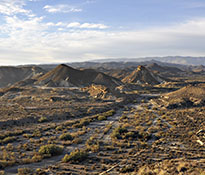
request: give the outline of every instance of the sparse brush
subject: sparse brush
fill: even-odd
[[[69,140],[73,140],[73,136],[68,133],[62,133],[64,134],[60,135],[59,139],[62,140],[66,140],[64,141]]]
[[[73,151],[69,154],[66,154],[62,160],[62,162],[66,163],[69,162],[80,162],[86,159],[87,159],[88,155],[85,150],[80,150],[78,149]]]
[[[47,122],[49,120],[47,118],[42,116],[42,118],[41,116],[38,120],[39,123]]]
[[[32,169],[28,168],[19,168],[18,171],[18,175],[32,175],[34,173]]]
[[[53,156],[62,154],[63,150],[63,147],[61,146],[56,145],[52,144],[47,144],[49,145],[45,145],[41,146],[38,152],[39,152],[39,154],[44,156],[47,155],[45,156],[49,155],[47,156]]]
[[[127,129],[123,127],[120,126],[120,127],[115,128],[112,133],[111,136],[113,138],[121,139],[123,137],[121,136],[122,134],[127,132]]]

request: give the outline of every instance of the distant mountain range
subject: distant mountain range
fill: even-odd
[[[124,58],[108,59],[100,59],[92,60],[92,62],[102,62],[100,63],[107,62],[134,62],[149,61],[153,60],[163,62],[176,64],[193,65],[205,65],[205,57],[194,57],[186,56],[188,57],[182,56],[167,56],[165,57],[152,57],[136,58]]]

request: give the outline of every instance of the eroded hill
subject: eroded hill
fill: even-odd
[[[88,86],[94,83],[94,84],[98,84],[108,86],[106,87],[114,88],[122,84],[123,83],[119,80],[115,78],[109,76],[105,74],[91,69],[87,69],[81,70],[75,69],[66,65],[63,64],[58,66],[54,69],[50,71],[43,76],[38,79],[35,83],[37,85],[41,85],[53,87],[81,87]]]
[[[30,78],[37,76],[38,76],[42,75],[45,71],[39,67],[34,66],[30,67],[31,66],[23,67],[10,67],[6,66],[8,67],[0,67],[0,87],[5,87],[9,85],[11,85],[19,81]]]
[[[148,84],[153,85],[162,83],[164,80],[160,77],[154,74],[149,70],[147,69],[143,66],[138,66],[136,70],[135,70],[129,75],[122,80],[125,83],[129,83],[144,84]]]

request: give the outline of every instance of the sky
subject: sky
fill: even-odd
[[[173,56],[177,55],[184,56],[205,56],[205,0],[0,0],[0,65],[34,64],[45,63],[56,63],[82,61],[107,58],[131,58],[155,56]]]

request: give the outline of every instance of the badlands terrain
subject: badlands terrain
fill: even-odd
[[[104,63],[89,62],[54,65],[37,65],[10,67],[0,67],[0,174],[39,175],[47,175],[56,174],[63,175],[70,174],[74,175],[83,174],[115,175],[119,174],[156,175],[178,174],[205,175],[205,66],[191,66],[163,63],[156,61],[148,61],[141,63],[124,62],[116,63],[112,62]]]

